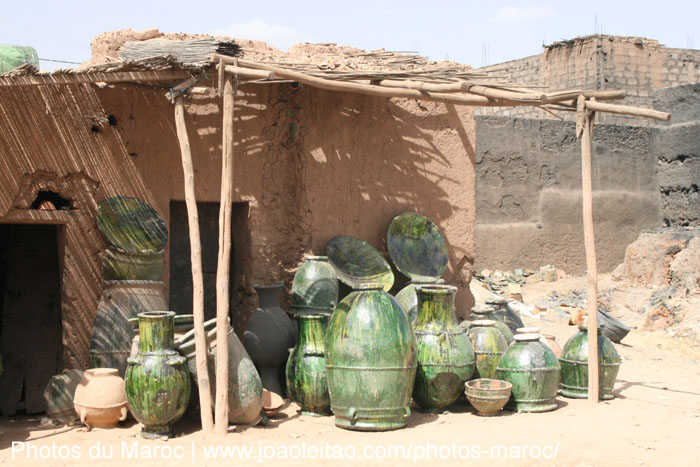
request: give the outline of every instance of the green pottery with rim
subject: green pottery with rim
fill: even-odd
[[[511,397],[505,407],[509,410],[521,412],[542,412],[554,410],[557,406],[554,400],[557,394],[561,367],[553,351],[540,343],[538,334],[519,334],[503,356],[497,368],[498,379],[510,382],[513,386]]]
[[[423,285],[440,284],[445,282],[441,279],[420,282],[422,281],[412,281],[399,291],[395,296],[397,301],[408,315],[411,323],[414,323],[418,313],[417,305],[418,303],[416,288]]]
[[[472,313],[476,320],[491,320],[496,321],[495,327],[501,332],[506,341],[509,346],[513,343],[514,339],[513,333],[505,322],[498,318],[495,312],[495,309],[491,307],[485,307],[481,308],[473,308]]]
[[[330,400],[326,369],[325,342],[325,333],[328,321],[328,316],[324,314],[299,314],[295,316],[298,327],[298,340],[288,359],[286,367],[286,378],[287,388],[291,399],[301,407],[301,414],[315,416],[330,415]]]
[[[136,419],[144,425],[142,432],[144,438],[170,437],[172,425],[181,418],[187,407],[191,389],[190,375],[187,366],[187,360],[174,350],[174,311],[150,311],[139,314],[139,351],[135,358],[129,358],[125,382],[129,409]]]
[[[515,334],[517,329],[525,326],[521,318],[508,304],[508,300],[504,298],[493,298],[485,301],[486,306],[494,308],[494,316],[499,320],[505,323],[509,328],[512,334]]]
[[[339,280],[352,288],[365,284],[381,283],[384,290],[388,292],[394,284],[394,275],[389,264],[384,257],[376,248],[359,238],[348,236],[335,236],[326,247],[326,254],[331,264],[335,269]]]
[[[475,378],[495,379],[497,367],[502,357],[508,348],[508,344],[502,333],[496,327],[496,321],[492,320],[475,320],[471,325],[468,332],[468,336],[471,342],[476,358],[476,369],[474,375]]]
[[[404,427],[410,414],[409,404],[416,371],[416,341],[408,317],[393,297],[383,291],[383,284],[362,284],[339,303],[329,321],[325,339],[329,393],[336,426],[347,429],[363,431],[385,431]]]
[[[416,213],[408,212],[396,216],[391,222],[387,235],[387,246],[389,255],[397,269],[412,281],[421,282],[433,282],[442,276],[448,265],[448,251],[443,237],[437,226],[427,218]]]
[[[457,400],[464,388],[464,383],[471,378],[475,368],[475,356],[469,339],[458,325],[454,315],[454,298],[458,288],[448,285],[424,285],[416,288],[418,314],[414,324],[414,332],[416,336],[418,363],[413,391],[413,398],[423,412],[440,413],[448,406]]]
[[[561,365],[562,395],[566,397],[583,399],[588,398],[588,330],[586,326],[579,326],[579,332],[569,338],[564,346],[559,360]],[[599,381],[599,398],[603,400],[609,400],[614,398],[612,391],[614,387],[621,363],[621,359],[612,341],[603,334],[602,326],[597,328],[598,361]]]
[[[317,256],[307,255],[304,262],[299,268],[295,274],[291,290],[291,311],[294,315],[302,313],[307,314],[326,313],[329,317],[338,302],[339,285],[335,268],[331,265],[327,256]]]
[[[493,416],[498,414],[510,398],[512,389],[512,384],[506,381],[484,378],[480,378],[469,381],[465,384],[465,395],[470,403],[477,411],[478,415],[485,416]]]

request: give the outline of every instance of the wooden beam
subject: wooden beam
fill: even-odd
[[[0,77],[0,87],[13,86],[61,85],[81,84],[90,83],[105,82],[109,83],[116,82],[166,81],[172,81],[190,77],[191,73],[185,70],[178,71],[126,71],[104,72],[89,72],[58,74],[38,75],[8,76]]]
[[[593,111],[599,111],[611,113],[649,118],[666,122],[670,121],[671,115],[668,113],[650,109],[604,103],[592,101],[586,101],[586,108]]]
[[[198,216],[194,183],[194,175],[190,145],[186,126],[184,105],[182,95],[175,98],[175,119],[177,135],[180,145],[184,177],[185,193],[191,250],[191,258],[193,285],[193,306],[195,349],[195,355],[202,427],[205,432],[211,432],[213,428],[211,397],[211,389],[207,363],[207,346],[204,328],[204,307],[203,278],[201,254],[201,245]]]
[[[585,96],[579,96],[577,104],[579,116],[578,120],[582,121],[581,150],[582,193],[584,238],[588,284],[587,302],[588,350],[588,397],[594,404],[598,404],[599,392],[598,339],[597,334],[597,261],[596,257],[592,199],[592,159],[591,155],[592,129],[595,114],[586,108]]]
[[[231,235],[231,224],[233,189],[234,91],[231,77],[227,75],[225,79],[223,96],[222,151],[222,173],[219,221],[219,244],[216,282],[217,298],[216,302],[217,318],[216,388],[215,429],[216,433],[225,434],[228,429],[228,406],[229,362],[228,346],[229,314]]]
[[[545,103],[557,103],[563,101],[570,100],[572,101],[581,95],[587,98],[595,98],[599,100],[620,100],[626,98],[626,90],[592,91],[572,90],[570,91],[562,91],[545,94],[544,99]]]
[[[275,73],[268,71],[249,69],[251,68],[244,68],[232,65],[224,65],[225,72],[234,74],[243,77],[247,78],[260,79],[268,79],[272,80],[275,79]]]

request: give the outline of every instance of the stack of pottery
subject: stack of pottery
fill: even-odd
[[[472,308],[472,314],[476,320],[490,320],[495,321],[495,326],[501,333],[506,340],[507,344],[509,345],[513,343],[513,334],[508,325],[497,317],[495,311],[492,307],[485,307],[481,308]]]
[[[260,307],[255,311],[248,321],[244,333],[243,344],[248,354],[257,368],[261,378],[263,387],[268,390],[280,395],[284,394],[280,377],[284,377],[284,368],[287,361],[290,349],[294,346],[296,339],[296,331],[289,317],[278,304],[278,296],[284,285],[281,281],[270,285],[252,285],[258,295]]]
[[[400,428],[406,425],[410,412],[409,404],[414,383],[417,362],[415,337],[408,317],[395,300],[383,290],[383,283],[360,285],[339,303],[329,322],[325,338],[326,356],[326,366],[331,406],[336,426],[347,429],[365,431],[382,431]]]
[[[338,301],[339,286],[335,268],[330,264],[327,256],[317,256],[307,255],[304,262],[295,274],[292,285],[291,306],[292,315],[321,313],[330,316]]]
[[[524,327],[524,323],[520,317],[508,304],[508,300],[500,297],[486,300],[485,302],[486,306],[494,309],[494,316],[499,320],[505,323],[509,328],[512,333],[516,333],[516,329]]]
[[[165,285],[160,280],[163,273],[163,252],[168,236],[165,221],[151,206],[135,198],[115,196],[100,203],[97,218],[97,226],[109,244],[103,260],[103,293],[98,306],[90,346],[90,354],[93,367],[117,368],[123,377],[126,367],[126,360],[130,352],[133,336],[133,326],[128,322],[142,312],[168,309],[164,293]]]
[[[129,409],[136,419],[143,424],[142,434],[143,438],[166,438],[170,436],[172,424],[181,418],[185,411],[190,397],[191,383],[186,359],[174,351],[174,311],[147,311],[139,314],[139,351],[135,358],[129,358],[126,376],[126,392]]]
[[[83,371],[76,369],[62,371],[50,379],[43,393],[46,404],[46,409],[47,417],[55,421],[65,424],[70,424],[79,418],[75,410],[74,403],[74,397],[77,386],[83,378]]]
[[[572,398],[588,398],[588,327],[579,325],[579,332],[570,338],[564,346],[559,360],[561,364],[562,395]],[[614,345],[602,332],[602,327],[597,327],[598,362],[599,384],[599,399],[608,400],[615,398],[612,392],[622,359],[617,352]]]
[[[425,285],[416,288],[418,313],[413,325],[417,346],[417,367],[413,393],[413,398],[423,412],[440,413],[457,399],[463,390],[465,382],[471,378],[475,367],[475,356],[469,339],[459,327],[453,312],[456,287],[447,285]]]
[[[492,379],[496,378],[496,369],[508,347],[508,343],[503,335],[496,326],[497,322],[493,320],[477,320],[472,322],[468,332],[468,336],[473,347],[476,358],[476,365],[475,378],[481,378]]]
[[[89,431],[93,428],[113,428],[121,421],[125,420],[128,414],[124,380],[119,376],[117,370],[112,368],[97,368],[84,371],[83,376],[75,390],[74,399],[74,408],[82,423],[86,425]]]
[[[387,242],[389,255],[397,269],[403,274],[410,279],[410,283],[396,294],[396,299],[409,316],[414,323],[417,316],[417,299],[416,290],[418,286],[434,284],[443,282],[440,278],[447,268],[448,260],[447,248],[443,237],[436,225],[425,217],[415,213],[403,213],[393,219],[387,232]]]
[[[561,368],[558,360],[550,348],[540,343],[540,336],[536,334],[517,334],[514,338],[514,342],[502,357],[497,369],[498,379],[512,383],[511,399],[506,405],[506,409],[521,412],[543,412],[556,409],[556,404],[554,400],[557,394]]]

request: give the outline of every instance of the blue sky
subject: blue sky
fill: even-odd
[[[598,1],[574,2],[542,0],[477,2],[473,1],[407,0],[344,1],[217,1],[201,2],[132,0],[110,1],[32,1],[2,0],[0,20],[0,43],[35,46],[41,58],[81,62],[89,59],[91,38],[104,31],[126,28],[140,29],[157,28],[164,32],[212,33],[263,40],[283,50],[297,42],[333,42],[368,50],[380,48],[418,52],[433,59],[450,59],[477,67],[541,53],[543,44],[598,32],[606,34],[641,36],[656,39],[667,46],[700,48],[700,1]],[[64,65],[42,61],[42,68],[50,70]]]

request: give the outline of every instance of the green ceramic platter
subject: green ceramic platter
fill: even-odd
[[[97,224],[100,231],[109,243],[128,252],[157,251],[162,250],[167,242],[168,236],[166,223],[154,208],[142,201],[135,198],[116,196],[107,199],[100,204],[97,216]]]
[[[336,236],[327,244],[326,253],[330,262],[334,267],[340,281],[352,287],[368,283],[380,283],[385,291],[389,292],[394,282],[394,276],[389,264],[377,249],[360,239],[349,236]]]
[[[444,239],[437,226],[427,218],[415,213],[404,213],[395,217],[391,223],[387,235],[388,249],[389,255],[397,269],[413,281],[433,281],[437,279],[445,272],[448,262],[448,252]]]

